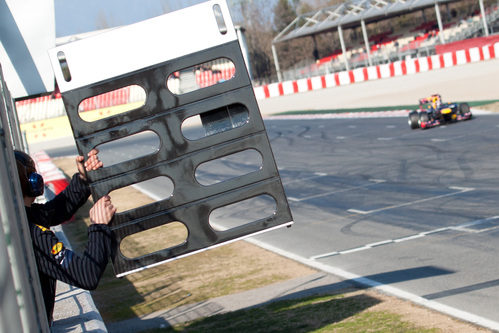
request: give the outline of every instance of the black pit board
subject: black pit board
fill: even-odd
[[[187,239],[182,244],[136,258],[127,258],[117,249],[113,262],[116,275],[121,276],[150,267],[203,250],[265,231],[292,224],[292,218],[274,158],[237,39],[229,34],[228,41],[217,45],[93,83],[70,86],[72,79],[77,80],[72,69],[71,44],[51,50],[51,58],[78,149],[79,153],[85,156],[92,149],[102,144],[149,130],[155,132],[160,138],[160,147],[157,153],[89,172],[88,176],[94,201],[114,190],[160,176],[170,177],[174,184],[173,195],[169,198],[152,204],[116,214],[111,224],[118,244],[128,236],[173,222],[181,222],[188,230]],[[78,111],[79,104],[87,98],[133,85],[141,86],[146,92],[145,105],[126,113],[91,122],[81,120]],[[183,94],[174,94],[167,87],[167,78],[173,73],[220,58],[229,59],[235,66],[235,74],[230,80]],[[260,170],[208,186],[199,184],[195,176],[196,168],[202,163],[249,149],[257,150],[261,155],[263,161]],[[227,230],[216,230],[209,224],[209,215],[213,210],[262,195],[271,196],[275,201],[276,211],[270,216]],[[198,140],[187,140],[182,133],[181,126],[185,119],[196,115],[200,116],[206,131],[209,135]],[[205,11],[207,17],[213,16],[212,10],[217,4],[226,10],[225,1],[211,1],[184,10],[187,18],[192,9]],[[247,112],[245,125],[225,121],[233,116],[240,117]],[[234,27],[225,15],[225,24],[229,30]],[[106,58],[106,49],[100,49],[101,58]],[[93,65],[82,62],[90,71]]]

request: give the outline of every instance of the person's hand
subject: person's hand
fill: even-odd
[[[76,162],[79,173],[81,178],[86,181],[86,175],[85,170],[88,171],[96,170],[102,167],[103,165],[102,161],[99,160],[98,155],[98,149],[93,149],[87,154],[88,158],[84,163],[84,157],[82,156],[77,156],[76,158]]]
[[[116,212],[116,208],[112,205],[111,198],[107,195],[99,199],[92,207],[89,212],[91,224],[108,224],[111,220]]]

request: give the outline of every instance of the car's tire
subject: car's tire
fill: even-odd
[[[421,128],[421,123],[425,123],[429,121],[429,116],[427,112],[425,111],[423,111],[419,113],[419,120],[418,118],[419,125]]]
[[[419,128],[419,115],[417,111],[411,111],[408,115],[408,123],[412,130],[413,129]]]
[[[459,113],[464,116],[466,114],[470,112],[470,108],[468,104],[469,103],[462,103],[460,104],[459,105]]]

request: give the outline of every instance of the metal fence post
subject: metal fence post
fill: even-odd
[[[12,130],[8,126],[6,105],[12,101],[6,99],[5,93],[7,89],[0,68],[0,82],[1,86],[0,103],[0,246],[0,255],[5,259],[0,262],[0,278],[2,290],[0,301],[2,311],[0,311],[0,332],[49,332],[40,284],[35,261],[22,197],[11,139]]]

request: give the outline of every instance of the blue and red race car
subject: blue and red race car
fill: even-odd
[[[454,122],[464,120],[468,120],[472,118],[472,114],[469,105],[466,103],[442,103],[441,96],[438,94],[434,94],[429,97],[423,98],[419,100],[419,110],[410,111],[408,115],[408,123],[412,130],[413,129],[420,128],[425,129],[438,126],[444,123]]]

